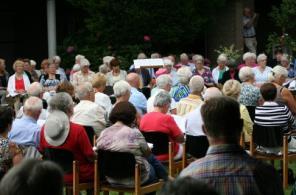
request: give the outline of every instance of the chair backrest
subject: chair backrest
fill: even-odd
[[[72,173],[73,169],[73,164],[74,156],[72,152],[68,150],[52,148],[45,148],[44,152],[43,153],[43,159],[45,160],[49,160],[54,162],[61,166],[61,167],[64,171],[64,173],[69,174],[67,173]]]
[[[196,158],[200,158],[205,156],[206,153],[209,146],[209,144],[206,136],[196,136],[186,135],[186,153],[187,153]]]
[[[141,90],[141,91],[148,100],[151,95],[151,89],[148,87],[143,87]]]
[[[116,99],[117,98],[113,95],[109,96],[109,97],[111,101],[112,106],[114,103],[115,105]]]
[[[169,138],[168,134],[159,132],[142,132],[143,135],[148,143],[152,143],[153,144],[152,153],[155,155],[168,154],[169,142]]]
[[[93,146],[93,139],[95,135],[95,134],[94,130],[92,126],[83,126],[86,132],[92,146]]]
[[[254,122],[255,116],[255,108],[257,107],[253,106],[246,106],[247,109],[249,113],[249,115],[252,121]]]
[[[114,94],[113,87],[111,86],[106,86],[104,91],[102,92],[105,94],[109,96]]]
[[[270,127],[262,126],[255,124],[254,123],[253,130],[253,140],[256,145],[259,145],[265,147],[281,147],[283,144],[283,132],[281,126],[272,126]]]
[[[103,150],[99,150],[98,153],[99,168],[102,173],[103,176],[107,176],[109,177],[118,179],[131,177],[134,176],[135,172],[135,167],[136,161],[134,156],[132,153],[124,152],[118,152]]]

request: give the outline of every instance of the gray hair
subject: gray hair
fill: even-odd
[[[61,61],[61,60],[60,56],[57,56],[57,55],[53,57],[53,62],[58,63],[56,62],[60,63]]]
[[[286,62],[290,63],[290,56],[287,54],[283,54],[281,58],[281,61],[288,61]]]
[[[79,54],[75,56],[75,60],[80,60],[86,57],[84,56]]]
[[[160,92],[155,96],[154,103],[153,102],[154,107],[162,107],[166,105],[171,103],[172,99],[171,101],[171,97],[169,93],[165,91],[162,91]]]
[[[103,64],[108,65],[110,64],[111,60],[115,59],[114,58],[113,56],[106,56],[104,57],[103,58]]]
[[[203,63],[204,61],[204,59],[202,55],[197,54],[193,56],[192,59],[194,63],[201,62]]]
[[[129,93],[130,93],[131,89],[131,87],[129,83],[126,81],[122,80],[117,82],[116,82],[113,87],[113,89],[115,97],[120,97],[125,95]]]
[[[180,56],[180,59],[189,59],[188,55],[186,53],[182,53]]]
[[[37,97],[30,97],[25,101],[24,106],[24,111],[29,110],[35,112],[41,111],[43,108],[43,103],[41,99]]]
[[[195,75],[197,76],[194,76],[190,79],[189,86],[191,92],[202,92],[204,88],[204,80],[201,76]]]
[[[27,92],[29,96],[31,96],[40,97],[40,96],[43,92],[43,88],[41,84],[38,82],[33,82],[28,88]]]
[[[139,53],[137,57],[137,59],[147,59],[147,57],[145,53]]]
[[[256,54],[249,52],[245,52],[247,53],[244,53],[243,57],[243,61],[247,60],[248,59],[255,59],[256,61]]]
[[[254,73],[252,69],[252,68],[245,66],[246,67],[242,67],[239,72],[239,77],[242,82],[244,82],[254,78]]]
[[[181,84],[185,84],[186,85],[188,84],[191,77],[192,77],[192,73],[189,67],[180,67],[182,68],[178,69],[177,74],[178,79]]]
[[[80,101],[81,100],[82,100],[86,98],[93,89],[92,84],[88,82],[84,83],[78,86],[76,90],[76,95]]]
[[[219,97],[223,96],[222,92],[216,87],[211,87],[206,89],[204,94],[203,97],[206,102],[208,100],[215,97]]]
[[[241,84],[236,80],[233,79],[229,80],[224,83],[222,91],[224,95],[235,99],[236,100],[237,100],[240,94],[241,88]]]
[[[72,111],[73,105],[73,101],[71,97],[68,93],[64,92],[61,92],[57,93],[50,99],[49,104],[50,112],[52,112],[56,110],[61,111],[67,114],[71,109]]]
[[[219,55],[217,59],[217,63],[220,64],[222,62],[227,62],[228,60],[227,55],[222,53],[222,54]]]
[[[164,66],[168,67],[169,66],[173,66],[173,63],[171,59],[167,57],[165,57],[164,59],[163,57]]]
[[[157,87],[161,89],[163,89],[168,85],[172,86],[172,80],[170,76],[171,75],[165,74],[163,75],[159,75],[161,76],[157,77],[156,82]]]
[[[103,64],[99,66],[99,72],[104,74],[108,73],[108,66],[105,64]]]
[[[257,62],[264,60],[268,59],[267,58],[267,56],[263,53],[261,54],[259,54],[257,58]]]
[[[162,56],[158,53],[152,53],[151,55],[151,59],[160,58]]]
[[[88,59],[84,58],[82,59],[81,59],[80,63],[81,67],[88,66],[90,66],[90,63]]]
[[[286,78],[288,77],[288,73],[287,69],[279,65],[275,66],[269,74],[268,76],[268,80],[271,82],[272,82],[276,79],[282,77],[280,76],[284,76]]]

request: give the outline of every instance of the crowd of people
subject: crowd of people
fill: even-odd
[[[119,59],[112,56],[105,56],[96,73],[91,70],[91,64],[85,56],[77,55],[71,72],[66,74],[61,65],[63,60],[58,56],[43,60],[40,65],[40,71],[36,69],[36,61],[26,59],[18,59],[13,64],[14,73],[10,76],[6,70],[4,59],[0,59],[0,179],[0,194],[10,194],[19,187],[38,194],[42,188],[41,180],[50,180],[50,184],[55,185],[50,194],[62,194],[59,182],[72,183],[72,173],[66,173],[62,176],[60,168],[51,162],[41,161],[47,149],[62,149],[72,153],[74,160],[79,161],[80,181],[85,182],[94,180],[94,161],[98,149],[117,152],[127,152],[133,154],[140,167],[142,184],[149,184],[161,179],[168,181],[161,194],[185,194],[188,189],[193,194],[199,193],[220,194],[283,194],[282,184],[277,171],[272,167],[251,157],[239,144],[242,135],[247,146],[250,141],[254,125],[266,127],[280,127],[281,132],[289,132],[295,128],[296,102],[294,97],[296,68],[290,57],[279,49],[273,62],[267,61],[268,57],[264,54],[244,53],[241,64],[231,59],[225,54],[220,54],[217,59],[217,65],[212,67],[202,55],[194,55],[190,57],[185,53],[181,54],[178,59],[173,55],[162,57],[157,53],[151,54],[151,58],[163,58],[164,66],[160,68],[139,68],[131,65],[129,70],[123,70]],[[194,148],[186,145],[188,154],[197,159],[183,170],[174,182],[170,181],[164,163],[169,160],[169,154],[153,154],[151,147],[145,138],[145,134],[153,132],[166,134],[173,145],[174,160],[180,159],[183,154],[183,143],[194,142]],[[106,179],[110,184],[130,186],[134,185],[133,178],[117,178],[107,177]],[[281,146],[269,147],[257,145],[259,150],[268,153],[281,154]],[[296,140],[293,136],[289,140],[289,149],[296,149]],[[140,53],[137,59],[147,59],[145,53]],[[28,184],[21,184],[29,178],[34,181]],[[93,144],[93,136],[97,137]]]

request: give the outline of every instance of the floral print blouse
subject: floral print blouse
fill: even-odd
[[[204,79],[205,85],[209,84],[213,84],[215,83],[213,78],[211,70],[207,67],[204,67],[204,71],[201,75],[196,68],[195,70],[194,68],[193,75],[198,75],[202,77]]]
[[[260,97],[260,89],[255,86],[248,83],[242,83],[241,91],[239,99],[239,101],[242,105],[249,106],[256,106],[258,101]]]
[[[11,166],[12,168],[12,159],[13,157],[9,150],[9,140],[0,136],[0,173],[6,173]]]

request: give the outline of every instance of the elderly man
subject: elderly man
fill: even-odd
[[[191,92],[188,97],[181,99],[177,104],[177,115],[182,116],[188,113],[189,113],[195,109],[203,103],[202,99],[201,94],[204,88],[204,81],[202,77],[200,76],[195,76],[190,79],[189,86]]]
[[[82,84],[86,83],[87,82],[92,82],[93,79],[95,75],[96,74],[89,69],[90,64],[88,60],[84,58],[83,57],[80,61],[81,70],[73,74],[73,79],[72,84],[73,84],[75,88]]]
[[[60,67],[61,61],[61,60],[60,56],[54,56],[53,58],[53,62],[56,66],[56,74],[59,74],[60,76],[61,81],[66,80],[67,80],[66,74],[63,68]]]
[[[205,102],[201,109],[202,118],[204,122],[203,129],[208,138],[210,146],[205,157],[195,161],[181,172],[180,177],[190,176],[194,178],[202,180],[214,188],[219,194],[252,194],[256,195],[263,194],[283,194],[282,185],[278,174],[272,166],[251,157],[239,146],[239,142],[242,131],[243,122],[240,115],[240,107],[236,100],[228,97],[220,97],[216,98],[213,98]]]
[[[119,102],[125,102],[129,101],[129,100],[131,93],[131,87],[128,82],[127,82],[123,80],[116,82],[113,87],[114,95],[116,98],[116,102],[115,104]]]
[[[138,91],[140,84],[140,77],[135,73],[129,73],[126,78],[126,81],[130,84],[131,88],[131,94],[129,99],[129,103],[130,102],[136,107],[137,111],[141,114],[145,114],[147,111],[147,100],[143,93],[139,91]]]
[[[71,121],[77,124],[84,126],[89,126],[93,127],[94,130],[97,135],[99,135],[101,131],[105,128],[106,124],[106,118],[105,120],[106,112],[102,107],[95,103],[94,102],[95,98],[95,94],[92,85],[89,83],[85,83],[78,86],[76,94],[80,101],[74,108],[74,113],[71,119]]]
[[[147,104],[147,112],[152,112],[154,109],[154,103],[155,97],[159,92],[164,91],[170,92],[172,85],[172,80],[170,76],[166,74],[159,76],[156,80],[156,85],[157,87],[153,89],[151,93],[151,97],[148,99]],[[170,106],[169,111],[171,114],[176,114],[176,103],[174,99],[172,98]]]
[[[180,68],[186,66],[184,67],[189,67],[192,72],[195,68],[195,65],[194,64],[189,62],[189,58],[187,54],[186,53],[182,53],[180,56],[180,63],[175,66],[178,68]]]

